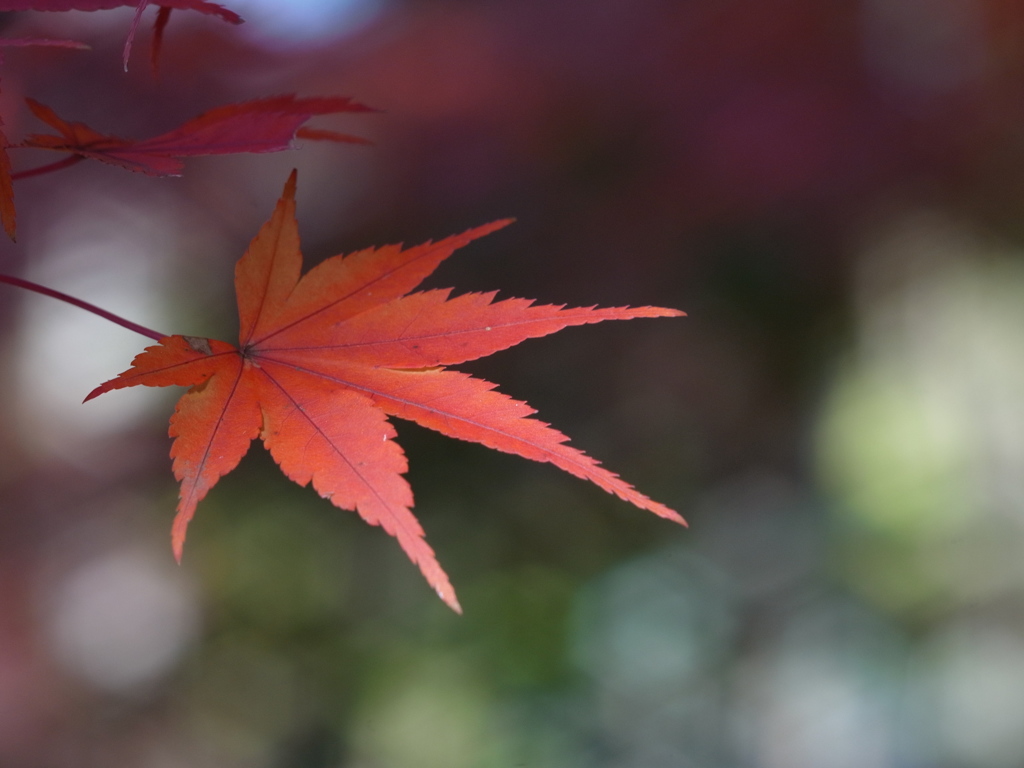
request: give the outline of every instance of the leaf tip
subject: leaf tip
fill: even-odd
[[[453,590],[448,595],[440,589],[436,589],[437,596],[456,613],[462,616],[463,610]]]
[[[293,168],[285,184],[282,194],[282,199],[293,200],[294,201],[297,183],[297,169]]]
[[[172,552],[176,562],[180,565],[182,560],[184,543],[188,524],[192,516],[192,510],[180,509],[172,524],[171,538]]]
[[[653,505],[646,507],[650,511],[654,512],[658,516],[676,523],[686,528],[689,528],[688,522],[676,511],[654,501]]]

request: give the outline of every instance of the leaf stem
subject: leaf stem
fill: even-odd
[[[85,158],[81,155],[73,155],[59,161],[46,165],[12,174],[11,180],[18,180],[59,170],[74,165]],[[14,149],[19,147],[10,147]]]
[[[158,341],[162,340],[166,335],[140,325],[98,307],[90,303],[24,279],[0,273],[0,283],[5,283],[57,299],[65,302],[95,314],[128,329]]]

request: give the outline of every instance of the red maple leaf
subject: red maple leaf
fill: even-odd
[[[26,100],[34,114],[59,133],[30,135],[18,147],[55,150],[73,155],[59,163],[15,174],[16,179],[64,167],[85,158],[91,158],[153,176],[179,175],[183,168],[182,157],[253,152],[270,152],[288,149],[295,137],[353,143],[370,143],[363,139],[331,131],[304,129],[303,124],[314,116],[347,112],[368,112],[372,109],[345,97],[316,97],[302,98],[289,94],[223,106],[209,111],[170,131],[148,139],[135,140],[102,134],[82,123],[64,121],[50,108],[31,99]]]
[[[108,10],[119,7],[130,6],[136,7],[136,13],[130,26],[123,52],[123,64],[126,70],[134,36],[143,12],[153,0],[0,0],[0,11],[21,11],[30,10],[64,12],[73,10],[82,11]],[[243,19],[235,13],[217,4],[198,0],[155,0],[160,9],[154,27],[153,55],[154,65],[162,40],[162,34],[169,18],[172,9],[195,10],[205,14],[218,16],[226,21],[236,24],[242,23]]]
[[[174,9],[195,10],[205,14],[217,15],[229,22],[238,23],[243,21],[237,14],[217,4],[200,0],[138,0],[0,0],[0,11],[23,11],[28,10],[62,12],[74,10],[83,11],[109,10],[115,8],[128,6],[137,7],[151,4]]]
[[[386,416],[407,419],[447,435],[555,465],[655,514],[683,523],[679,514],[643,495],[581,451],[566,445],[567,437],[535,418],[529,405],[496,392],[493,384],[443,367],[475,359],[569,326],[618,319],[683,315],[677,310],[658,308],[567,308],[512,298],[495,302],[495,293],[471,293],[450,298],[450,289],[409,293],[454,250],[511,222],[501,220],[440,241],[407,249],[391,246],[332,257],[300,277],[302,259],[295,215],[293,171],[274,212],[236,266],[235,279],[240,322],[239,347],[217,340],[176,335],[164,337],[135,358],[130,369],[92,391],[86,401],[110,390],[139,385],[192,387],[179,401],[170,424],[174,476],[181,482],[178,510],[172,529],[172,550],[180,561],[187,526],[198,503],[220,478],[234,468],[258,435],[289,479],[312,487],[339,508],[354,509],[369,523],[381,526],[396,539],[441,598],[456,611],[460,609],[453,589],[411,511],[414,496],[403,476],[408,464]]]
[[[6,136],[2,131],[3,122],[0,118],[0,222],[10,239],[15,241],[16,233],[16,210],[14,200],[12,177],[10,160],[6,150],[8,143]]]
[[[4,123],[0,117],[0,222],[10,238],[14,241],[16,233],[16,213],[14,201],[12,177],[10,159],[6,150],[10,145],[2,129]],[[83,43],[71,40],[59,39],[29,38],[2,38],[0,42],[0,48],[9,47],[43,46],[82,49],[89,47]]]

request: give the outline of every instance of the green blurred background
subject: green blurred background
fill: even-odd
[[[370,245],[437,238],[508,215],[518,223],[457,253],[428,283],[574,305],[672,305],[690,316],[571,329],[463,367],[531,404],[579,447],[691,521],[685,531],[556,470],[398,423],[422,522],[466,609],[460,618],[443,606],[389,536],[286,480],[259,445],[201,504],[179,569],[166,540],[176,498],[165,428],[177,392],[122,390],[81,406],[88,390],[123,369],[147,340],[68,306],[3,287],[0,308],[0,766],[74,768],[1011,768],[1024,765],[1024,8],[1018,0],[723,0],[337,0],[330,2],[227,2],[249,20],[239,29],[187,11],[172,13],[159,78],[147,71],[148,29],[126,75],[118,55],[132,12],[4,14],[4,35],[81,38],[93,50],[8,49],[0,107],[11,140],[41,129],[22,104],[28,95],[98,129],[137,138],[160,133],[212,106],[278,93],[350,95],[382,112],[317,122],[373,139],[373,148],[306,143],[293,152],[188,160],[183,178],[154,180],[93,163],[18,182],[19,244],[0,244],[3,271],[48,284],[164,332],[234,338],[233,266],[297,166],[299,217],[307,263]],[[19,150],[16,170],[51,160]]]

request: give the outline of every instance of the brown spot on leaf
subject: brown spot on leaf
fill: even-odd
[[[208,338],[185,336],[183,337],[192,349],[205,355],[212,355],[212,350]]]

